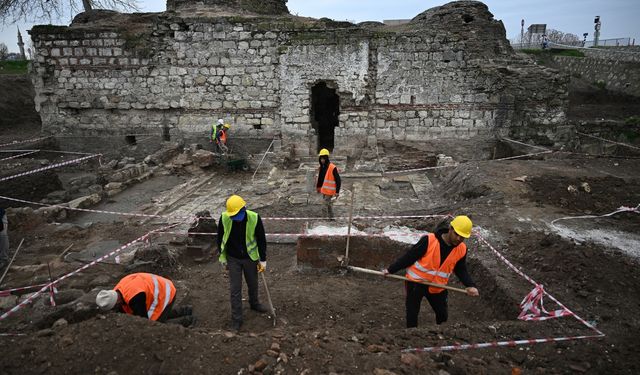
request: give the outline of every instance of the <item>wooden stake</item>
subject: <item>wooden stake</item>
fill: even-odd
[[[63,258],[66,253],[71,249],[74,244],[73,243],[67,247],[58,257],[58,258],[62,260],[65,258]]]
[[[348,228],[346,245],[345,258],[343,261],[343,266],[348,266],[349,260],[349,254],[350,236],[353,214],[353,206],[355,194],[355,189],[353,185],[352,184],[351,195],[351,200],[349,213],[349,217]]]
[[[408,281],[412,282],[445,289],[467,294],[466,290],[464,289],[449,286],[425,281],[418,281],[412,280],[402,276],[391,274],[384,275],[383,272],[358,267],[348,266],[347,268],[353,271],[370,274],[377,275],[400,280]]]
[[[7,273],[15,258],[23,243],[24,239],[24,237],[20,242],[11,260],[7,266],[1,278],[0,279],[0,285],[1,285]]]

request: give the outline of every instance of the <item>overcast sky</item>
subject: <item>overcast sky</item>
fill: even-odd
[[[509,39],[517,38],[520,33],[520,20],[525,19],[525,28],[531,24],[545,23],[550,28],[572,33],[582,37],[582,33],[589,32],[588,40],[592,40],[594,31],[593,16],[600,15],[602,24],[601,39],[630,37],[636,39],[636,44],[640,44],[640,0],[537,0],[533,1],[513,0],[486,0],[485,2],[496,19],[503,21]],[[444,1],[421,0],[297,0],[289,0],[287,5],[292,14],[317,18],[326,17],[338,20],[348,20],[356,22],[367,21],[381,21],[385,19],[406,19],[411,18],[429,8],[444,4]],[[0,25],[0,43],[5,43],[13,53],[18,51],[16,25]],[[142,12],[157,12],[165,10],[167,0],[137,0]],[[34,23],[19,23],[25,43],[29,37],[26,32]],[[68,24],[72,17],[68,16],[65,20],[51,20],[51,24]]]

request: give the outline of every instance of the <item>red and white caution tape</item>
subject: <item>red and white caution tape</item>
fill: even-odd
[[[409,219],[432,218],[443,218],[451,216],[449,215],[385,215],[383,216],[353,216],[352,220],[367,219]],[[283,221],[310,220],[327,220],[327,217],[262,217],[262,220],[279,220]],[[337,216],[332,219],[349,219],[349,216]]]
[[[40,150],[33,150],[31,151],[22,153],[22,154],[15,155],[10,157],[5,157],[7,158],[0,159],[0,161],[3,161],[18,158],[36,153],[40,152]]]
[[[508,138],[504,137],[500,139],[503,140],[514,143],[522,145],[533,148],[541,149],[544,150],[549,151],[549,149],[544,147],[533,145],[518,141]]]
[[[543,301],[544,290],[542,285],[536,285],[532,291],[524,298],[520,305],[521,309],[521,313],[518,317],[519,320],[530,321],[542,321],[561,317],[571,315],[571,313],[564,309],[561,309],[549,312],[544,308]]]
[[[20,141],[14,141],[9,143],[1,144],[0,143],[0,147],[4,147],[9,146],[26,143],[33,143],[42,140],[50,138],[52,136],[45,136],[47,137],[42,137],[31,139]]]
[[[593,215],[573,216],[569,216],[560,218],[553,220],[550,224],[554,226],[556,222],[563,220],[582,219],[586,219],[597,218],[608,217],[620,213],[625,212],[629,212],[640,213],[640,203],[636,207],[632,207],[620,206],[617,210],[607,214],[601,215]]]
[[[123,216],[155,218],[174,219],[190,219],[195,218],[192,216],[155,215],[149,214],[130,213],[104,210],[97,210],[77,208],[72,208],[62,205],[54,205],[4,196],[0,195],[0,199],[45,207],[59,208],[74,211],[109,214]],[[410,219],[433,218],[445,218],[451,215],[386,215],[384,216],[354,216],[353,220],[376,219]],[[267,220],[282,221],[302,221],[327,220],[327,217],[262,217],[263,221]],[[333,219],[348,219],[348,216],[337,216]]]
[[[94,154],[88,156],[59,163],[40,168],[30,171],[21,173],[16,175],[0,178],[0,182],[13,179],[27,175],[28,175],[59,167],[63,166],[77,163],[96,157],[101,157],[103,154]]]
[[[48,283],[42,283],[44,284],[40,284],[34,285],[21,287],[4,290],[0,291],[0,297],[5,297],[11,295],[13,292],[20,291],[28,290],[42,287],[48,285]]]
[[[350,237],[387,237],[392,239],[394,238],[401,237],[416,238],[416,241],[425,234],[418,233],[396,232],[374,233],[355,233],[351,232]],[[265,233],[267,237],[325,237],[346,236],[346,233],[327,232],[325,233]],[[188,235],[211,236],[217,236],[217,233],[205,232],[186,232],[164,231],[154,233],[154,235],[162,235],[166,234],[173,235]]]
[[[497,159],[490,160],[493,161],[500,161],[517,159],[527,157],[540,155],[547,154],[555,152],[556,151],[550,150],[546,150],[548,151],[545,151],[520,155],[510,157],[506,157]]]
[[[592,138],[600,140],[614,144],[620,145],[626,147],[638,150],[640,150],[640,147],[638,147],[623,143],[609,140],[607,139],[595,136],[580,132],[575,132],[578,134]]]
[[[535,286],[541,285],[527,275],[522,272],[509,261],[476,231],[474,231],[474,235],[482,242],[490,248],[496,255],[501,260],[510,268],[525,279],[531,283]],[[585,320],[580,317],[572,311],[559,301],[552,295],[545,290],[542,292],[557,304],[564,310],[565,310],[572,316],[586,326],[595,332],[600,336],[604,336],[604,334],[594,326]]]
[[[447,166],[442,166],[426,167],[410,169],[402,170],[398,170],[386,171],[383,173],[384,175],[395,174],[407,173],[421,171],[431,170],[447,168],[455,167],[458,165],[445,165]]]
[[[101,210],[97,210],[78,208],[72,208],[67,206],[61,205],[54,205],[46,204],[38,202],[30,201],[14,198],[4,196],[0,196],[0,200],[1,199],[33,205],[43,206],[44,207],[59,208],[72,211],[99,213],[109,214],[121,216],[140,217],[152,218],[175,219],[190,219],[194,216],[180,216],[158,215],[147,214],[131,213],[113,211]]]
[[[529,345],[541,343],[558,342],[584,339],[599,338],[603,337],[605,335],[585,335],[581,336],[574,336],[550,338],[525,339],[521,340],[512,340],[488,342],[472,344],[462,344],[417,348],[410,348],[402,350],[404,352],[436,352],[484,348],[499,347],[513,347],[521,345]]]
[[[120,253],[120,252],[136,243],[148,240],[149,236],[155,232],[162,231],[172,228],[181,224],[182,223],[173,223],[175,224],[168,225],[164,227],[153,230],[134,240],[110,252],[91,262],[86,264],[72,272],[66,274],[51,282],[46,284],[40,289],[31,295],[22,302],[0,316],[0,321],[5,319],[18,311],[31,302],[41,294],[62,281],[81,272],[86,269]]]

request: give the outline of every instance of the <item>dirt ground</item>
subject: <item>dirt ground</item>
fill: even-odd
[[[170,234],[153,234],[146,243],[136,244],[136,258],[119,264],[110,259],[87,268],[57,284],[56,307],[50,306],[48,292],[0,322],[1,374],[125,374],[129,373],[160,374],[205,373],[216,374],[380,374],[533,374],[600,373],[635,374],[639,372],[640,295],[635,291],[640,283],[640,214],[626,211],[609,217],[552,221],[564,217],[608,214],[621,206],[636,207],[640,202],[637,156],[611,157],[556,153],[529,160],[490,161],[493,147],[480,139],[467,144],[434,143],[379,145],[383,170],[433,166],[438,154],[457,155],[458,166],[442,170],[384,177],[351,173],[356,160],[347,160],[343,176],[343,191],[335,207],[337,221],[324,221],[321,200],[305,191],[305,171],[274,164],[275,169],[261,171],[252,184],[252,172],[228,172],[215,167],[201,169],[182,161],[183,154],[163,163],[148,177],[91,207],[98,210],[164,215],[153,219],[93,212],[73,213],[35,222],[25,213],[11,214],[10,235],[12,251],[23,237],[23,245],[1,286],[1,290],[43,283],[74,271],[103,254],[170,223],[180,223]],[[470,272],[480,291],[479,299],[455,293],[449,295],[449,322],[438,326],[427,303],[423,303],[418,329],[404,329],[404,295],[402,282],[346,271],[330,260],[325,267],[312,267],[297,258],[300,249],[295,236],[275,236],[279,234],[297,234],[316,226],[345,230],[353,194],[355,216],[468,214],[473,220],[478,234],[567,307],[603,332],[606,337],[521,346],[427,353],[403,351],[407,349],[511,340],[589,335],[595,334],[571,316],[534,323],[518,320],[520,300],[534,287],[504,264],[476,235],[468,240]],[[206,208],[216,220],[229,194],[238,193],[263,217],[269,242],[267,280],[277,317],[251,311],[244,300],[244,325],[238,333],[230,330],[229,287],[210,245],[214,238],[192,241],[185,235],[191,221],[184,218]],[[176,283],[178,304],[191,304],[199,321],[189,329],[95,309],[94,299],[98,289],[111,288],[123,275],[133,272],[153,272],[172,279]],[[351,239],[353,263],[396,258],[411,245],[373,238]],[[378,234],[386,228],[427,233],[440,219],[357,218],[353,230]],[[341,254],[345,250],[346,236],[312,239],[321,252]],[[0,295],[1,314],[29,296],[29,290]],[[95,171],[95,166],[89,164],[58,172],[62,182]],[[299,221],[272,220],[279,217],[318,217]],[[23,166],[5,169],[3,175],[37,162],[30,158]],[[545,308],[553,310],[560,308],[545,296]],[[13,128],[3,130],[3,135],[16,135]],[[267,303],[261,281],[261,300]]]

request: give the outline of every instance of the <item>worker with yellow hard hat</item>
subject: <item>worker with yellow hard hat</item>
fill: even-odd
[[[211,129],[210,138],[210,142],[215,142],[216,150],[224,153],[228,151],[227,143],[228,133],[229,128],[230,130],[230,126],[227,122],[226,124],[223,119],[218,119],[217,124],[212,124]]]
[[[421,284],[417,282],[424,281],[443,285],[447,284],[452,273],[456,274],[465,287],[468,296],[478,296],[479,292],[467,270],[466,259],[467,248],[463,241],[471,236],[472,228],[472,222],[466,215],[456,216],[447,226],[438,228],[435,232],[422,237],[411,249],[382,272],[386,275],[395,273],[402,269],[406,269],[406,277],[416,282],[407,281],[405,282],[406,328],[417,327],[418,323],[418,316],[422,299],[426,298],[435,313],[436,324],[442,324],[448,320],[448,293],[445,289]]]
[[[336,199],[339,195],[341,185],[341,181],[338,169],[334,164],[330,162],[329,157],[330,154],[328,149],[324,148],[320,150],[318,155],[319,159],[319,166],[316,187],[317,192],[323,195],[327,217],[332,220],[333,216],[333,199]]]
[[[264,229],[261,218],[257,213],[246,208],[246,203],[243,198],[237,195],[233,195],[226,200],[226,210],[219,217],[217,242],[220,253],[219,261],[229,275],[231,311],[232,316],[231,327],[238,332],[243,323],[242,312],[242,277],[243,273],[248,289],[249,301],[251,309],[263,314],[269,310],[259,302],[258,289],[258,272],[264,272],[267,266],[266,257],[267,243]]]

